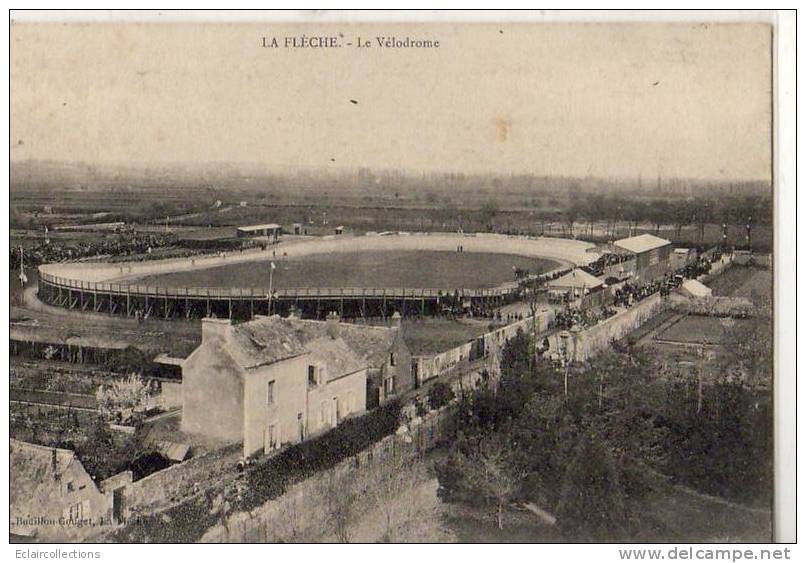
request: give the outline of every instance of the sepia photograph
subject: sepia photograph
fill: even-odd
[[[459,17],[350,12],[332,18],[319,13],[16,12],[10,11],[9,354],[9,542],[41,544],[280,543],[680,543],[771,543],[776,540],[776,292],[776,60],[777,26],[771,17],[716,18],[694,12],[675,21],[653,12],[640,21],[622,12],[598,18]]]

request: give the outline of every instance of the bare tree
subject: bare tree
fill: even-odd
[[[346,478],[339,478],[338,471],[331,471],[323,483],[323,494],[326,506],[327,516],[337,540],[342,543],[349,543],[352,538],[352,529],[359,516],[358,504],[359,492],[356,479]]]
[[[524,476],[514,468],[512,451],[498,439],[489,436],[479,444],[478,449],[468,456],[464,457],[463,472],[471,486],[481,495],[495,501],[496,516],[499,529],[503,529],[503,520],[504,508],[512,499]]]
[[[411,516],[410,512],[412,507],[411,496],[424,475],[423,463],[414,457],[403,454],[395,454],[391,458],[372,466],[369,477],[369,491],[377,506],[383,514],[385,521],[385,537],[387,541],[394,543],[397,527]]]

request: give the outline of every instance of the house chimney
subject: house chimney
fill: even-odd
[[[326,318],[326,329],[328,336],[335,340],[339,337],[339,331],[340,317],[335,311],[331,311]]]
[[[391,317],[391,319],[390,326],[394,328],[400,328],[402,320],[402,317],[399,312],[395,311]]]
[[[229,334],[231,327],[231,323],[229,319],[203,318],[202,321],[202,342],[213,340],[226,340]]]

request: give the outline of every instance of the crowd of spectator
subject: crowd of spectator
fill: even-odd
[[[182,258],[212,253],[212,249],[201,246],[189,248],[181,244],[173,235],[148,233],[123,232],[108,238],[85,241],[58,242],[50,240],[46,240],[24,250],[24,263],[27,269],[43,264],[97,258],[104,258],[111,262],[124,261],[140,261],[169,258]],[[15,269],[19,268],[21,251],[19,246],[11,246],[10,251],[10,268]],[[242,241],[237,249],[242,251],[246,248],[260,245],[253,241]]]
[[[633,259],[633,256],[624,254],[606,253],[602,255],[595,261],[587,265],[582,267],[583,270],[592,275],[599,277],[604,275],[607,268]]]
[[[24,250],[24,260],[26,266],[37,266],[41,264],[108,256],[124,256],[149,255],[156,249],[170,246],[176,243],[172,236],[127,232],[117,234],[113,237],[98,240],[84,241],[78,240],[68,243],[46,240]],[[19,267],[21,248],[12,246],[10,250],[10,264],[12,268]]]
[[[608,318],[616,314],[617,310],[614,307],[604,306],[599,308],[583,309],[577,309],[568,307],[555,313],[555,318],[552,325],[555,328],[562,330],[568,330],[575,326],[583,329],[591,327]]]

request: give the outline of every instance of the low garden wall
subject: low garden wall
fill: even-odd
[[[229,471],[235,466],[241,454],[241,444],[235,444],[207,454],[188,460],[152,474],[127,486],[125,490],[125,508],[124,517],[128,519],[142,513],[148,513],[150,509],[175,502],[192,494],[197,489],[206,487],[210,479]]]
[[[573,361],[583,362],[595,354],[607,348],[613,340],[619,340],[642,325],[657,314],[663,309],[665,302],[658,292],[630,308],[615,315],[585,330],[569,331],[571,335],[569,354]]]
[[[355,480],[360,471],[382,464],[389,463],[396,457],[419,456],[438,445],[450,434],[450,405],[429,413],[409,425],[408,431],[387,436],[356,455],[344,460],[329,470],[319,472],[305,480],[290,486],[283,495],[247,512],[236,512],[208,530],[199,541],[210,543],[222,543],[312,541],[326,539],[331,534],[332,526],[328,512],[327,486],[339,488],[339,484]],[[366,502],[365,498],[358,502]]]

